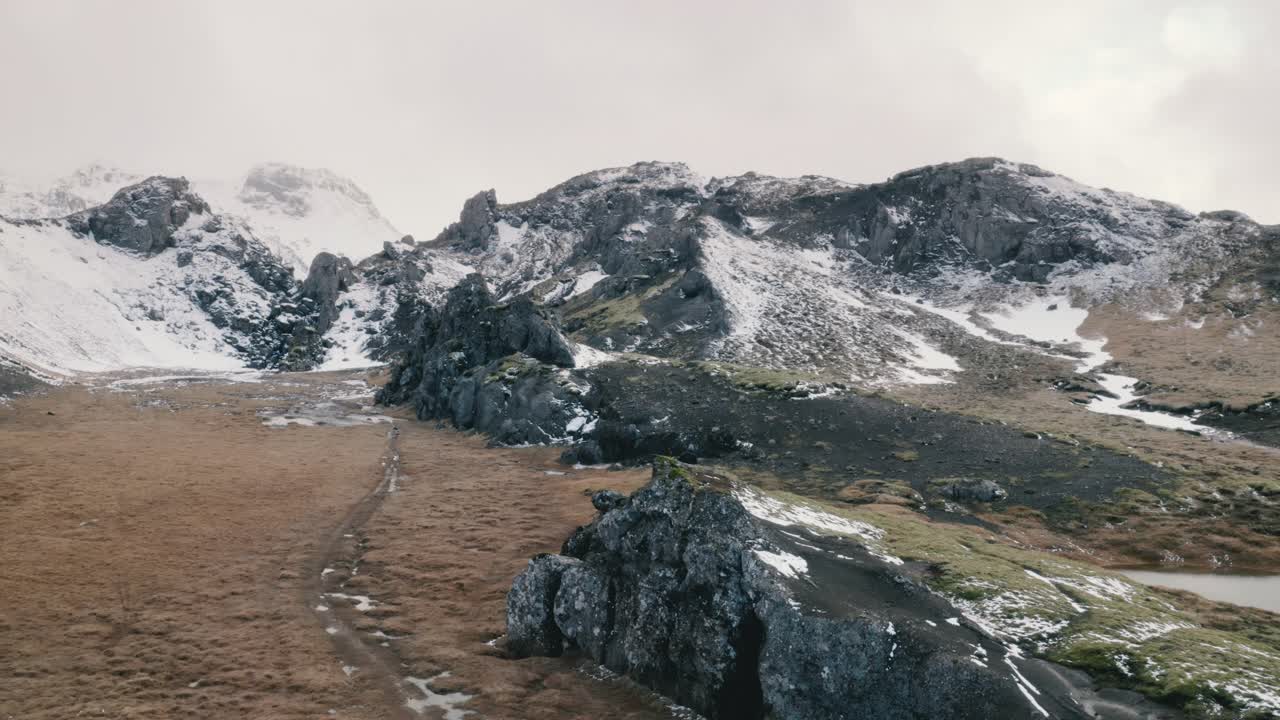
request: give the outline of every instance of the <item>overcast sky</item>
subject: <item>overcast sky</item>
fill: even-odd
[[[869,183],[910,167],[986,154],[1034,163],[1085,182],[1178,202],[1193,210],[1235,208],[1266,222],[1280,222],[1280,61],[1276,46],[1280,2],[989,1],[921,2],[506,2],[237,2],[0,0],[0,172],[59,175],[92,160],[146,173],[234,177],[256,162],[271,160],[331,169],[360,183],[399,229],[427,239],[456,217],[464,198],[494,187],[501,202],[522,200],[581,171],[651,159],[685,161],[701,174],[820,174]]]

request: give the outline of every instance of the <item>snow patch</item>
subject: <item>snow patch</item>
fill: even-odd
[[[802,557],[784,552],[772,552],[758,549],[753,551],[757,558],[788,578],[796,578],[807,573],[808,567],[807,563]]]
[[[429,709],[434,709],[441,713],[445,720],[461,720],[475,712],[458,707],[470,700],[474,696],[460,692],[440,693],[433,689],[432,685],[438,681],[451,677],[447,671],[425,679],[413,677],[406,677],[404,682],[418,690],[422,698],[411,698],[406,701],[406,707],[418,714],[423,714]]]

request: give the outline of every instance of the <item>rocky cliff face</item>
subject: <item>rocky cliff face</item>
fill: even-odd
[[[490,190],[468,200],[459,221],[424,246],[481,271],[501,299],[524,295],[558,310],[570,338],[604,351],[638,352],[666,358],[715,360],[749,366],[854,379],[860,383],[943,382],[960,365],[949,358],[934,322],[885,299],[885,294],[923,298],[937,305],[1018,304],[1039,293],[1071,296],[1086,304],[1115,300],[1155,288],[1189,297],[1260,239],[1263,230],[1244,218],[1212,214],[1199,217],[1167,204],[1088,187],[1030,165],[983,158],[911,170],[879,184],[853,185],[815,176],[787,179],[750,174],[707,181],[680,164],[648,163],[580,175],[528,201],[502,205]]]
[[[208,204],[190,191],[190,186],[186,178],[168,178],[155,176],[117,192],[110,201],[98,207],[75,214],[67,219],[68,225],[73,231],[92,235],[96,242],[110,244],[148,257],[175,245],[175,234],[193,214],[204,215],[209,211]]]
[[[933,271],[944,265],[967,265],[988,271],[998,269],[1003,277],[1041,283],[1066,263],[1089,264],[1131,260],[1134,253],[1149,250],[1195,225],[1196,217],[1178,207],[1108,190],[1096,190],[1028,164],[1015,164],[995,158],[978,158],[903,172],[884,183],[861,186],[823,187],[802,198],[789,199],[791,207],[775,202],[759,202],[760,185],[739,193],[736,182],[719,190],[716,200],[740,213],[784,217],[771,231],[801,244],[825,235],[835,246],[852,248],[869,261],[901,273]]]
[[[300,296],[312,302],[316,312],[315,331],[320,334],[325,333],[332,325],[337,316],[337,301],[341,294],[349,290],[356,281],[356,276],[350,260],[325,252],[318,254],[312,262],[308,275],[301,285]]]
[[[875,536],[876,528],[816,513],[767,519],[770,512],[786,513],[746,487],[668,460],[659,460],[652,481],[629,498],[605,491],[592,499],[601,514],[567,540],[561,555],[536,556],[508,594],[508,649],[516,655],[582,654],[688,705],[709,718],[823,720],[854,717],[899,718],[1087,717],[1078,700],[1090,700],[1092,691],[974,630],[959,620],[960,613],[926,587],[917,570],[855,541]],[[1135,696],[1117,696],[1104,714],[1117,717],[1170,717],[1175,714],[1148,706]]]
[[[498,304],[480,275],[471,275],[447,293],[441,308],[428,310],[417,322],[415,343],[377,398],[384,403],[412,402],[420,419],[450,419],[458,428],[482,430],[507,443],[549,442],[559,440],[571,419],[582,414],[577,399],[584,389],[559,369],[573,367],[574,358],[553,317],[526,297]]]

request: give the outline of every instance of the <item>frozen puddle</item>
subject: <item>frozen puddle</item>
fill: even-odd
[[[353,595],[337,592],[325,593],[326,598],[338,599],[347,601],[356,610],[363,613],[371,610],[377,605],[376,601],[366,595]]]
[[[470,700],[474,696],[460,692],[438,693],[430,686],[437,681],[449,678],[451,674],[447,671],[426,679],[410,677],[405,678],[404,682],[416,689],[423,696],[419,698],[409,698],[406,702],[406,707],[418,714],[422,714],[429,708],[434,708],[442,711],[444,720],[460,720],[474,712],[457,707]]]
[[[354,411],[335,402],[324,402],[298,408],[292,408],[287,411],[273,410],[263,410],[259,414],[265,427],[282,428],[292,425],[307,427],[350,427],[394,422],[391,417],[370,412]]]

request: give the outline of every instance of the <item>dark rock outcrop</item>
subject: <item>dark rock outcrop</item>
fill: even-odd
[[[1043,282],[1057,267],[1074,260],[1082,264],[1131,261],[1102,241],[1111,233],[1150,240],[1151,246],[1196,222],[1194,215],[1167,203],[1141,200],[1107,190],[1091,190],[1033,165],[1007,162],[998,158],[974,158],[905,171],[882,183],[850,186],[819,178],[800,178],[800,182],[746,175],[719,188],[708,205],[709,213],[742,230],[736,216],[767,215],[781,219],[769,234],[807,246],[817,238],[829,238],[836,247],[853,249],[870,261],[898,273],[930,273],[947,264],[969,265],[995,272],[998,278]]]
[[[454,245],[463,250],[484,249],[497,232],[495,227],[497,203],[495,191],[491,189],[478,193],[467,200],[464,204],[459,221],[449,226],[435,242],[447,245]]]
[[[990,646],[994,657],[999,647],[969,629],[943,623],[955,610],[887,563],[847,540],[805,538],[809,548],[825,545],[818,558],[750,514],[727,481],[660,458],[651,482],[628,499],[600,498],[601,515],[566,541],[563,555],[538,555],[516,580],[508,597],[508,648],[517,655],[581,653],[713,718],[833,720],[837,718],[963,718],[1030,717],[1034,712],[1011,675],[969,660],[976,646]]]
[[[316,315],[315,322],[316,331],[322,334],[330,328],[338,315],[337,301],[341,293],[347,291],[356,280],[352,264],[348,259],[326,252],[321,252],[313,259],[308,274],[301,287],[301,296],[309,299],[313,302]]]
[[[1007,498],[1008,494],[1006,490],[992,480],[985,478],[955,478],[939,482],[936,489],[941,496],[947,499],[963,502],[995,502]]]
[[[391,404],[412,402],[419,418],[450,419],[458,428],[486,431],[501,443],[548,442],[564,436],[567,424],[579,415],[581,387],[559,375],[557,369],[573,367],[573,355],[554,318],[526,297],[499,305],[479,275],[471,275],[448,292],[442,308],[426,310],[414,331],[416,338],[406,358],[394,368],[388,384],[378,394],[379,403]]]
[[[184,178],[172,178],[153,176],[139,183],[122,189],[103,205],[67,217],[68,227],[79,234],[91,234],[97,242],[112,245],[147,256],[154,255],[175,244],[174,233],[194,214],[207,214],[210,208],[205,201],[190,191],[189,182]]]

